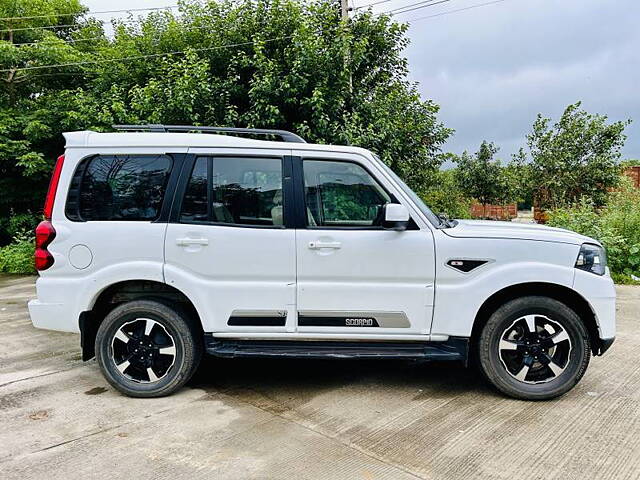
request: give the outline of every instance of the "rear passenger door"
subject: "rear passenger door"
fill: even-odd
[[[167,283],[186,293],[193,301],[200,314],[205,332],[214,332],[219,336],[241,332],[262,333],[291,331],[295,330],[295,230],[288,228],[290,199],[291,165],[288,151],[254,151],[210,150],[191,151],[186,160],[176,192],[165,242],[165,278]]]

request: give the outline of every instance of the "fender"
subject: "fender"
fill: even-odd
[[[482,305],[492,295],[505,288],[517,284],[525,283],[542,282],[559,285],[569,288],[573,287],[575,268],[538,262],[516,262],[507,264],[500,264],[492,263],[484,267],[479,268],[477,272],[470,275],[458,274],[458,278],[453,281],[438,281],[436,285],[435,306],[431,330],[432,334],[442,334],[451,336],[470,337],[476,316]]]

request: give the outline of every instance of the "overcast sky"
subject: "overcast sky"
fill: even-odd
[[[640,2],[636,0],[502,0],[492,4],[459,11],[491,0],[448,0],[435,5],[397,15],[395,19],[412,22],[409,31],[411,44],[407,50],[412,81],[418,82],[422,97],[432,99],[442,107],[438,118],[457,131],[444,149],[458,153],[464,150],[475,151],[483,139],[494,141],[501,149],[499,156],[505,160],[523,144],[537,113],[556,119],[568,104],[581,100],[588,111],[606,114],[613,120],[633,119],[634,123],[627,130],[628,137],[624,157],[640,159]],[[174,5],[176,0],[83,0],[92,11]],[[387,0],[374,7],[374,11],[388,11],[419,2],[419,0]],[[350,4],[357,7],[381,0],[355,0]]]

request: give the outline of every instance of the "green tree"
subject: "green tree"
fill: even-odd
[[[458,181],[458,170],[455,168],[435,172],[428,181],[425,187],[417,192],[431,209],[438,214],[443,214],[450,218],[461,219],[471,218],[471,211],[472,199],[465,194],[460,187]],[[453,157],[449,153],[447,157]]]
[[[459,187],[466,195],[478,201],[483,207],[486,217],[486,205],[495,204],[503,205],[515,201],[518,195],[517,183],[518,173],[515,166],[504,167],[500,161],[494,158],[499,149],[492,143],[483,141],[478,151],[472,155],[465,151],[462,155],[452,158],[457,165],[456,175]]]
[[[46,99],[54,97],[57,92],[76,88],[87,83],[83,69],[73,66],[65,67],[64,71],[53,69],[40,70],[31,68],[41,65],[78,62],[92,58],[92,50],[96,45],[96,39],[89,42],[79,41],[102,34],[102,29],[94,20],[84,20],[85,8],[76,0],[0,0],[0,109],[0,205],[0,218],[6,217],[12,212],[20,213],[40,208],[52,162],[62,149],[62,139],[52,111]]]
[[[154,12],[136,21],[115,22],[115,38],[105,39],[100,25],[84,16],[85,8],[76,0],[0,0],[4,17],[59,14],[51,17],[17,20],[20,26],[56,26],[50,29],[18,30],[18,23],[12,24],[12,37],[0,41],[0,69],[6,81],[0,83],[0,155],[3,196],[0,207],[0,217],[7,216],[10,206],[18,212],[39,209],[52,163],[63,147],[61,132],[82,129],[109,130],[114,123],[166,123],[275,128],[284,128],[298,133],[311,142],[350,144],[372,149],[413,187],[419,187],[441,165],[439,150],[452,132],[437,121],[438,105],[421,99],[414,84],[407,81],[407,64],[402,52],[407,43],[406,26],[365,11],[347,22],[342,21],[333,0],[299,2],[292,0],[227,0],[203,3],[193,0],[181,1],[179,11]]]
[[[621,155],[620,151],[626,139],[624,131],[630,121],[608,123],[607,116],[585,112],[579,102],[567,107],[557,123],[551,125],[551,119],[543,117],[539,114],[527,139],[528,155],[523,148],[515,158],[526,168],[528,179],[528,189],[536,205],[545,209],[550,209],[568,206],[584,197],[588,198],[597,206],[603,205],[606,199],[607,191],[618,184],[620,177],[619,159]]]

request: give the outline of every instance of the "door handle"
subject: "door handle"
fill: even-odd
[[[342,245],[341,242],[331,242],[315,241],[311,241],[308,245],[309,250],[310,249],[320,249],[325,248],[336,249],[340,249]]]
[[[188,238],[180,238],[176,239],[176,244],[179,246],[185,246],[200,245],[205,246],[209,244],[209,240],[206,238],[192,238],[186,237]]]

